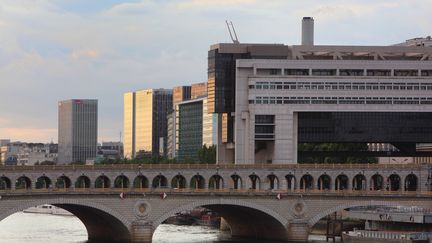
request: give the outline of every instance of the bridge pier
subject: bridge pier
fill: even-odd
[[[298,222],[292,221],[294,222],[290,222],[287,229],[287,234],[288,242],[308,242],[308,239],[310,228],[307,222]]]
[[[131,241],[135,243],[151,243],[152,241],[153,234],[155,230],[154,227],[151,222],[150,222],[143,220],[133,221],[131,228]]]

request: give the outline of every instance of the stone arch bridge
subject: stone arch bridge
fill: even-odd
[[[126,165],[92,166],[68,166],[0,167],[0,220],[29,207],[44,204],[52,204],[65,209],[77,216],[85,225],[90,239],[105,240],[105,239],[138,242],[151,242],[153,233],[157,227],[169,217],[186,210],[201,206],[214,210],[224,217],[230,226],[232,236],[289,241],[306,241],[311,227],[322,218],[336,211],[352,207],[374,205],[416,206],[432,210],[432,165],[338,165],[333,165]]]

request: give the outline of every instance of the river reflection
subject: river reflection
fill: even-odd
[[[0,222],[0,243],[56,243],[60,242],[65,243],[91,243],[87,241],[87,235],[85,227],[78,218],[71,216],[58,216],[42,214],[22,213],[16,213]],[[240,240],[230,239],[229,233],[220,232],[219,230],[211,228],[199,226],[179,226],[163,224],[159,226],[155,232],[153,239],[153,243],[225,243],[229,242],[244,243],[268,243],[268,241],[262,241]],[[322,242],[314,240],[310,242]],[[96,242],[99,243],[108,243],[106,242]]]

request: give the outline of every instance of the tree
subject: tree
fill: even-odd
[[[215,164],[216,162],[216,147],[217,146],[213,145],[209,147],[208,148],[205,144],[198,152],[198,159],[200,163],[205,164]]]

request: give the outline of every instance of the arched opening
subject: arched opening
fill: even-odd
[[[387,179],[387,190],[392,191],[399,191],[401,188],[400,184],[401,182],[400,176],[396,174],[391,174]]]
[[[167,182],[167,178],[166,177],[162,175],[159,175],[155,177],[152,182],[152,188],[167,188],[168,184]]]
[[[318,182],[317,187],[318,185],[318,190],[330,190],[331,188],[331,179],[329,175],[323,174],[318,178]]]
[[[35,184],[36,189],[47,189],[52,187],[51,180],[46,176],[42,176],[38,178],[36,182],[36,186]]]
[[[104,175],[100,175],[102,176],[97,177],[95,181],[95,188],[110,188],[110,181],[108,177]]]
[[[10,179],[4,176],[0,177],[0,190],[10,190],[11,188],[11,183]]]
[[[347,176],[343,174],[341,174],[337,176],[335,180],[335,190],[347,190],[348,188],[348,182],[349,180]]]
[[[133,187],[136,188],[142,189],[147,188],[149,188],[149,183],[148,179],[144,176],[143,175],[139,175],[136,177],[135,178],[133,182]]]
[[[234,174],[231,176],[232,182],[232,188],[238,190],[236,189],[241,189],[242,187],[242,180],[240,176],[236,174]]]
[[[289,174],[285,176],[287,183],[287,189],[290,190],[295,190],[296,188],[296,179],[294,175],[290,174]]]
[[[278,177],[273,174],[271,174],[267,176],[268,186],[270,188],[267,188],[271,190],[275,189],[279,189],[279,182]]]
[[[377,191],[378,190],[383,190],[384,188],[384,181],[383,177],[379,174],[376,174],[371,177],[371,188],[369,189]]]
[[[174,177],[173,178],[171,182],[171,187],[173,188],[177,188],[181,189],[186,188],[186,182],[187,184],[185,177],[179,174]]]
[[[75,188],[85,189],[86,188],[90,188],[90,183],[91,183],[89,178],[87,176],[83,175],[79,177],[78,177],[75,183]]]
[[[217,189],[215,190],[223,189],[223,183],[224,185],[223,178],[219,175],[213,175],[209,180],[209,189]]]
[[[205,180],[202,176],[197,174],[198,175],[193,176],[191,179],[190,184],[190,188],[195,189],[204,189],[205,187]]]
[[[366,177],[362,174],[357,174],[353,179],[353,181],[352,186],[353,190],[367,190]]]
[[[112,214],[111,210],[102,205],[97,205],[93,206],[71,202],[67,199],[40,200],[33,198],[29,198],[12,207],[5,208],[9,214],[3,216],[7,218],[2,218],[0,224],[3,229],[6,223],[8,228],[14,229],[14,234],[11,241],[22,242],[28,242],[31,237],[36,237],[39,243],[46,237],[47,242],[64,240],[76,242],[106,242],[130,242],[131,236],[127,227],[127,222],[120,219],[120,215]],[[45,214],[28,214],[21,212],[26,209],[37,212],[48,212]],[[60,215],[66,213],[62,209],[66,210],[77,217],[67,217]],[[51,232],[62,235],[60,239],[49,235]],[[8,235],[2,235],[2,241],[7,241]],[[58,207],[54,209],[51,205]],[[40,228],[39,231],[34,229]],[[34,223],[28,223],[34,221]]]
[[[15,187],[18,191],[18,189],[23,189],[28,190],[26,189],[31,189],[31,181],[28,177],[24,176],[19,177],[16,181]]]
[[[416,175],[412,173],[408,175],[407,175],[405,179],[405,191],[417,191],[418,183],[418,179]]]
[[[205,203],[199,204],[199,207],[203,207],[214,212],[225,220],[229,228],[233,238],[248,239],[253,240],[253,239],[275,241],[280,241],[287,242],[287,232],[285,227],[288,223],[284,218],[271,211],[242,202],[233,203],[232,204],[228,203],[223,204],[215,203]],[[190,208],[183,206],[178,209],[173,210],[165,215],[161,216],[154,224],[157,228],[154,234],[153,241],[157,241],[167,238],[161,231],[161,228],[157,227],[162,222],[171,216],[173,216],[185,210],[192,210],[198,203],[193,203]]]
[[[250,181],[251,185],[249,189],[255,190],[259,190],[260,188],[260,178],[255,174],[253,174],[249,176]]]
[[[314,189],[313,186],[313,177],[311,175],[307,174],[306,174],[302,176],[300,180],[300,189],[305,190],[310,190]]]
[[[129,188],[129,180],[126,176],[122,175],[118,176],[117,176],[114,181],[114,187],[117,188]]]
[[[59,177],[58,177],[56,181],[55,186],[58,189],[66,189],[71,187],[71,181],[67,176],[63,175]]]

